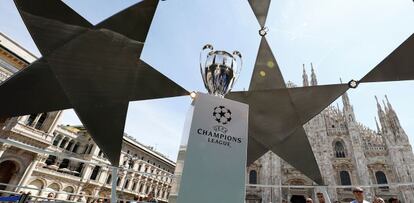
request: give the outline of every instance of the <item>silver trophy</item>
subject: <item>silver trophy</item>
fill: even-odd
[[[221,97],[223,97],[231,90],[239,75],[242,68],[242,61],[240,52],[235,51],[231,54],[225,51],[214,51],[212,45],[206,44],[202,49],[200,53],[200,69],[205,86],[209,93],[209,94]]]

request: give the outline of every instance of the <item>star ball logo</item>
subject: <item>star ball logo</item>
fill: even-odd
[[[224,106],[218,106],[214,108],[213,115],[214,119],[220,124],[224,124],[222,125],[228,124],[231,120],[231,111]]]

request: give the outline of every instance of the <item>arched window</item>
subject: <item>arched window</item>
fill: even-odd
[[[377,180],[377,184],[388,184],[388,183],[385,173],[381,171],[377,171],[375,174],[376,180]],[[386,186],[384,187],[379,187],[382,189],[388,189],[388,187]]]
[[[70,194],[60,194],[60,199],[66,200],[70,200],[72,196],[73,195],[69,195],[74,193],[74,188],[70,186],[69,186],[65,188],[64,187],[63,192],[68,193]]]
[[[351,181],[349,173],[346,171],[340,171],[340,177],[341,185],[351,185]]]
[[[54,192],[58,192],[60,190],[60,186],[56,183],[53,183],[49,185],[46,189],[46,191]]]
[[[249,184],[257,184],[257,172],[255,170],[251,170],[249,174]]]
[[[35,180],[30,183],[29,183],[28,187],[34,189],[27,189],[26,192],[29,192],[34,195],[40,195],[40,189],[43,189],[44,185],[42,181],[40,180]]]
[[[344,146],[342,142],[340,141],[336,141],[334,145],[334,149],[335,157],[340,158],[345,158],[346,156],[346,151]]]
[[[96,180],[96,179],[101,167],[99,166],[95,166],[91,175],[90,179],[92,180]]]
[[[133,182],[132,191],[135,191],[136,190],[137,182]]]

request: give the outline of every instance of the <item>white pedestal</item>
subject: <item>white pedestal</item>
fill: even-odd
[[[247,148],[248,122],[248,105],[238,102],[201,93],[199,92],[193,102],[186,121],[175,172],[176,177],[170,195],[169,203],[188,203],[235,202],[244,202],[245,196],[245,179]]]

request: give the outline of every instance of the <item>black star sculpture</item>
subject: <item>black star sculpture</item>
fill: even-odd
[[[270,0],[248,0],[261,27],[259,33],[262,37],[250,85],[249,91],[231,92],[225,97],[249,104],[249,131],[247,164],[249,165],[270,150],[317,183],[323,184],[319,168],[304,130],[302,126],[319,113],[350,88],[356,88],[360,82],[394,81],[399,80],[410,80],[414,79],[414,39],[414,35],[410,36],[406,41],[359,81],[352,80],[347,84],[341,84],[291,88],[286,88],[285,82],[265,36],[268,30],[265,26],[266,19],[270,4]]]
[[[141,100],[186,95],[187,91],[140,59],[141,52],[159,0],[144,0],[120,12],[96,25],[92,25],[60,0],[15,0],[16,6],[34,41],[42,54],[41,58],[0,85],[0,94],[12,96],[6,100],[0,99],[0,117],[8,117],[73,108],[97,144],[105,153],[112,164],[118,165],[121,151],[125,122],[129,101]]]

